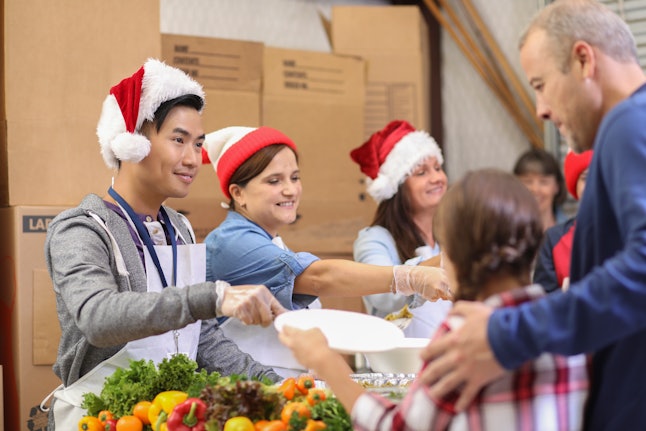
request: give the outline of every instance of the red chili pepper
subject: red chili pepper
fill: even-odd
[[[190,398],[185,401],[175,406],[171,412],[166,423],[167,423],[168,431],[205,431],[205,417],[207,406],[200,398]]]

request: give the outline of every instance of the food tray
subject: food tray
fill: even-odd
[[[408,388],[416,378],[416,374],[390,373],[362,373],[358,374],[350,374],[352,380],[358,383],[366,389],[372,392],[380,393],[395,399],[401,398],[406,392]],[[329,388],[324,380],[315,380],[315,386],[318,388]]]
[[[416,374],[388,373],[364,373],[360,374],[352,374],[350,377],[356,382],[363,386],[366,390],[379,393],[395,400],[402,398],[416,377]]]

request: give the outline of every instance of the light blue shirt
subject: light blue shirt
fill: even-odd
[[[360,230],[353,246],[353,256],[355,261],[363,263],[384,266],[390,266],[402,264],[401,260],[398,254],[394,238],[388,230],[381,226],[370,226]],[[387,293],[369,295],[362,297],[368,313],[384,318],[387,314],[400,310],[404,305],[412,303],[414,296],[407,296]],[[423,260],[435,256],[441,252],[437,242],[434,247],[427,246],[418,248],[416,257],[407,260],[404,264],[409,265],[417,265]]]
[[[208,234],[205,240],[206,248],[206,281],[224,280],[232,285],[261,284],[266,286],[284,307],[291,310],[304,308],[317,299],[314,295],[294,294],[294,281],[307,267],[320,258],[307,252],[295,252],[280,247],[272,241],[272,236],[255,223],[234,211],[229,211],[227,217],[218,227]]]

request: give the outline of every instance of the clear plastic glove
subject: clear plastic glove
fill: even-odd
[[[218,281],[216,284],[216,291],[218,298],[216,304],[216,314],[236,318],[247,324],[258,324],[265,327],[270,325],[276,316],[286,311],[284,308],[264,285],[250,285],[230,286],[227,282]]]
[[[391,286],[392,292],[409,296],[409,295],[418,294],[427,300],[434,301],[441,299],[449,300],[453,300],[453,296],[449,288],[448,278],[443,268],[423,266],[395,265],[393,268],[393,280]]]

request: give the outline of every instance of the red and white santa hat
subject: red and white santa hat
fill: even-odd
[[[386,125],[383,129],[375,133],[361,146],[351,151],[350,156],[360,167],[361,171],[368,176],[367,183],[367,191],[377,203],[392,198],[396,193],[398,188],[419,164],[428,158],[435,157],[439,163],[443,164],[443,155],[435,140],[426,132],[417,130],[408,122],[400,120],[395,120]]]
[[[262,148],[275,144],[284,144],[296,151],[296,146],[290,138],[278,130],[265,126],[257,128],[236,126],[232,126],[212,132],[206,135],[203,149],[203,163],[212,163],[218,177],[223,194],[229,199],[231,198],[229,191],[229,181],[237,169],[248,159]]]
[[[580,198],[577,194],[577,185],[580,175],[589,167],[593,154],[593,150],[588,150],[581,153],[576,153],[570,150],[566,155],[564,161],[564,173],[566,185],[568,190],[573,197],[578,200]]]
[[[205,96],[201,85],[195,81],[182,71],[166,64],[156,59],[148,59],[142,67],[132,75],[111,88],[110,93],[104,100],[97,130],[102,155],[106,164],[113,169],[117,169],[120,161],[139,162],[149,154],[151,143],[147,138],[138,133],[145,120],[152,121],[155,113],[162,103],[184,95],[194,94],[204,100]]]

